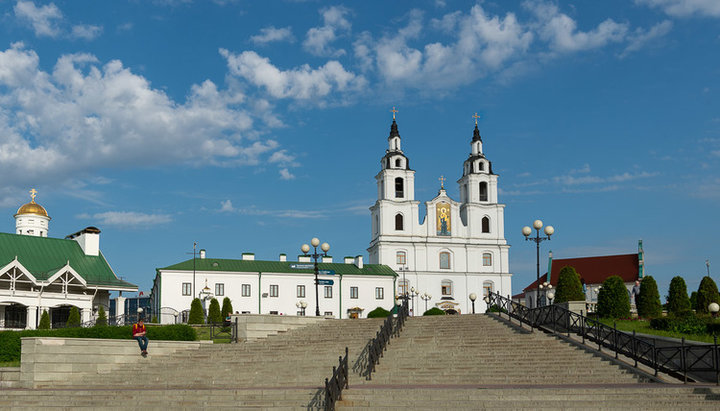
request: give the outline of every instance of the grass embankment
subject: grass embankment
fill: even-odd
[[[633,320],[616,320],[615,322],[618,330],[626,331],[632,333],[633,330],[637,333],[647,334],[680,339],[684,337],[686,340],[690,340],[709,343],[713,343],[713,335],[708,335],[686,334],[668,331],[654,329],[650,327],[650,320],[635,319]],[[613,326],[613,319],[603,319],[600,321],[611,327]]]
[[[195,331],[197,336],[197,340],[212,340],[214,344],[231,343],[231,335],[230,328],[227,326],[227,330],[223,329],[223,333],[212,338],[211,337],[211,326],[196,326],[192,326]],[[216,335],[219,330],[216,326],[215,331]]]

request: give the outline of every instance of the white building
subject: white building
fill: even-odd
[[[78,307],[83,323],[92,320],[101,304],[107,312],[110,291],[137,291],[137,286],[118,279],[100,251],[100,229],[90,227],[61,239],[48,237],[50,218],[45,208],[35,202],[36,191],[32,189],[32,201],[20,207],[15,215],[17,234],[0,233],[0,329],[36,329],[43,311],[47,309],[53,327],[65,326],[71,307]]]
[[[187,314],[194,296],[206,300],[216,298],[221,304],[225,297],[230,298],[234,312],[253,314],[303,315],[303,309],[298,307],[301,302],[306,303],[305,315],[314,316],[316,311],[316,296],[314,278],[314,266],[309,256],[301,255],[296,262],[288,261],[285,254],[281,254],[277,261],[260,261],[251,253],[242,253],[242,259],[224,259],[207,257],[205,250],[201,250],[199,258],[191,259],[166,267],[157,269],[151,294],[151,311],[160,314],[159,322],[166,323],[187,322]],[[332,263],[332,257],[324,257],[319,265],[319,309],[321,315],[339,318],[365,318],[369,312],[378,307],[390,310],[394,304],[394,291],[397,274],[389,267],[376,264],[363,264],[363,256],[345,257],[344,263]]]
[[[378,199],[370,209],[372,217],[372,238],[369,249],[369,262],[388,265],[401,273],[398,282],[398,291],[401,295],[408,290],[417,297],[414,302],[416,315],[420,315],[426,306],[420,297],[432,296],[427,302],[428,308],[435,306],[449,312],[472,313],[469,295],[474,292],[478,297],[476,312],[484,312],[485,304],[481,297],[491,290],[505,295],[511,293],[511,276],[508,264],[508,245],[504,235],[504,205],[498,203],[498,175],[493,173],[491,163],[483,153],[482,141],[476,122],[471,143],[471,152],[462,167],[462,176],[458,181],[461,201],[452,200],[445,191],[443,177],[437,196],[425,203],[425,218],[420,222],[420,201],[415,200],[414,185],[414,170],[410,169],[408,158],[401,149],[401,140],[396,121],[393,117],[386,153],[381,160],[381,171],[376,175]]]

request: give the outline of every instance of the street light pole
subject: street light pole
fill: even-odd
[[[477,296],[475,293],[471,293],[469,296],[470,299],[472,303],[472,313],[475,314],[475,303]]]
[[[708,258],[705,262],[707,270],[707,276],[710,277],[710,262]]]
[[[419,297],[425,301],[425,311],[427,311],[427,305],[428,301],[433,297],[429,294],[425,293]]]
[[[319,281],[318,277],[319,273],[318,266],[318,259],[322,256],[327,256],[330,246],[327,242],[320,244],[320,240],[317,238],[311,238],[311,244],[314,250],[313,254],[310,255],[314,260],[315,290],[316,288],[316,316],[320,316],[319,301]],[[306,244],[301,245],[301,250],[306,256],[310,250],[310,246]],[[324,254],[319,254],[317,248],[319,244]]]
[[[536,281],[538,288],[536,294],[535,306],[539,307],[540,287],[540,245],[541,241],[550,240],[551,235],[555,232],[553,226],[545,226],[544,232],[548,237],[541,237],[539,234],[540,230],[543,226],[543,222],[540,220],[535,220],[533,223],[533,227],[536,231],[536,237],[530,237],[532,230],[529,226],[523,227],[522,232],[525,237],[526,241],[532,241],[536,243],[536,260],[537,264]]]

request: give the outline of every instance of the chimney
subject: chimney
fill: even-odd
[[[199,252],[199,258],[201,259],[205,259],[206,257],[206,251],[205,249],[201,249]]]
[[[333,261],[333,260],[332,256],[322,256],[322,263],[332,263]]]
[[[242,260],[245,261],[253,261],[255,260],[255,256],[254,253],[242,253]]]
[[[285,262],[287,261],[287,257],[285,253],[281,253],[279,256],[279,261],[281,262]]]
[[[298,255],[298,262],[311,262],[311,257],[308,255],[300,254],[302,255]]]
[[[344,259],[344,263],[347,264],[353,264],[354,262],[354,257],[350,256],[345,256]]]
[[[356,266],[360,269],[364,268],[363,267],[363,256],[361,255],[359,255],[355,257],[355,261],[354,262]]]
[[[90,226],[78,232],[65,237],[67,239],[74,239],[80,246],[86,255],[93,256],[99,256],[99,235],[101,231],[98,228]]]

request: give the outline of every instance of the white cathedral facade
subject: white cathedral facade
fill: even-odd
[[[461,201],[455,201],[447,195],[442,177],[438,195],[425,203],[425,218],[420,222],[420,201],[415,199],[414,180],[415,171],[410,168],[408,159],[401,147],[401,139],[395,117],[393,119],[386,152],[381,161],[381,171],[376,175],[378,199],[370,209],[372,217],[372,238],[368,250],[370,263],[388,265],[399,273],[397,293],[401,295],[407,293],[413,298],[414,314],[421,315],[426,308],[437,307],[447,312],[472,313],[471,293],[476,295],[475,312],[484,312],[486,307],[483,298],[490,290],[505,295],[511,294],[511,275],[508,264],[509,246],[504,236],[504,205],[498,202],[498,175],[493,173],[491,163],[483,153],[482,141],[476,122],[471,143],[471,153],[462,165],[462,176],[458,181]]]

